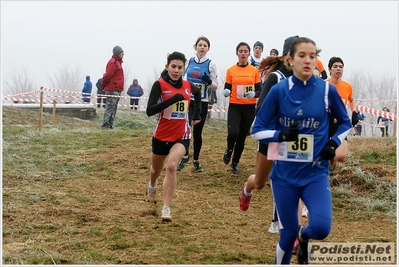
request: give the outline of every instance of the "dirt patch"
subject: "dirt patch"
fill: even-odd
[[[3,177],[3,262],[18,264],[180,264],[273,264],[276,244],[280,235],[268,233],[272,215],[272,196],[269,183],[263,190],[254,192],[249,210],[243,213],[239,208],[238,197],[248,176],[254,172],[256,142],[248,137],[240,165],[240,174],[232,175],[229,166],[222,162],[226,136],[225,126],[223,122],[220,131],[210,130],[212,124],[204,133],[204,143],[200,158],[204,173],[194,172],[191,160],[178,175],[178,183],[172,203],[173,222],[164,224],[160,219],[162,204],[162,184],[164,173],[160,175],[156,204],[147,202],[145,192],[148,184],[151,159],[151,133],[141,132],[135,136],[122,137],[117,141],[124,146],[107,147],[106,153],[100,153],[95,149],[82,149],[74,159],[74,164],[84,161],[90,166],[95,166],[85,173],[72,175],[65,179],[50,179],[51,174],[37,172],[34,177],[27,174],[16,177]],[[337,197],[334,201],[333,228],[324,242],[396,242],[396,218],[377,210],[370,211],[351,202],[351,198]],[[333,179],[339,184],[351,184],[351,188],[360,196],[365,196],[373,190],[353,178],[357,168],[370,173],[381,181],[396,181],[396,166],[382,162],[373,164],[352,166],[348,163],[338,164]],[[349,151],[356,156],[379,144],[371,144],[369,138],[364,146],[360,137],[350,143]],[[105,138],[104,132],[93,132],[105,145],[115,141]],[[26,120],[30,116],[12,113],[12,118],[2,118],[14,123],[17,115]],[[99,127],[96,123],[79,121],[85,127]],[[385,149],[397,149],[390,143]],[[125,131],[127,136],[130,130],[114,130]],[[291,263],[297,263],[294,256]],[[68,118],[64,123],[72,123]]]

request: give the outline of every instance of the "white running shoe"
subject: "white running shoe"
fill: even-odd
[[[156,198],[155,200],[156,194],[156,185],[155,187],[151,187],[150,181],[148,186],[147,193],[147,199],[148,197],[147,201],[149,202],[153,202],[156,203]]]
[[[168,206],[164,206],[162,209],[162,221],[170,221],[168,222],[172,221],[171,212],[169,207]]]
[[[302,211],[302,217],[307,217],[308,215],[308,210],[306,206],[303,206]]]
[[[279,233],[279,226],[278,221],[272,221],[268,230],[268,232],[273,233]]]

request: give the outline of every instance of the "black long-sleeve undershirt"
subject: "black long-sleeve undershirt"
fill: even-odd
[[[270,90],[272,86],[278,83],[278,79],[276,74],[272,73],[270,73],[266,79],[263,85],[263,87],[258,100],[256,107],[256,114]]]
[[[184,96],[180,93],[176,94],[169,99],[165,101],[157,103],[161,96],[161,89],[159,81],[155,81],[153,85],[150,93],[146,111],[147,116],[152,116],[159,113],[166,108],[170,106],[179,101],[184,100]],[[199,88],[190,82],[192,90],[192,94],[194,95],[194,105],[195,103],[194,111],[193,120],[201,120],[201,92]],[[185,93],[180,83],[180,88],[173,85],[175,88],[182,89],[182,93]]]

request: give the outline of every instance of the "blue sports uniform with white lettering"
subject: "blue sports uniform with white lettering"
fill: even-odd
[[[276,248],[276,263],[289,264],[292,254],[292,250],[298,231],[298,220],[297,216],[298,202],[301,197],[311,215],[309,219],[309,225],[303,228],[301,236],[305,239],[323,239],[330,233],[332,217],[332,200],[328,177],[328,171],[329,161],[320,157],[320,153],[329,140],[328,134],[329,124],[328,107],[340,125],[332,138],[339,146],[351,129],[351,122],[341,99],[335,87],[321,79],[312,76],[308,81],[302,81],[293,75],[273,86],[262,104],[256,117],[252,131],[252,137],[256,140],[266,142],[279,142],[279,133],[294,123],[299,124],[300,134],[306,134],[312,137],[305,142],[313,139],[312,153],[313,157],[311,162],[275,160],[271,174],[273,195],[276,203],[280,226],[280,239]],[[275,130],[270,130],[270,122],[275,117]],[[301,146],[302,138],[296,144]]]

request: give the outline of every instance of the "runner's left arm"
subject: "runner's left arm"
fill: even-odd
[[[276,116],[279,100],[280,99],[279,94],[279,90],[273,87],[268,94],[262,104],[255,118],[255,119],[251,134],[252,138],[258,141],[269,142],[279,142],[279,138],[280,130],[272,130],[268,129],[271,121],[274,116]]]
[[[147,116],[151,116],[161,112],[163,110],[173,104],[179,101],[184,100],[184,96],[181,94],[176,94],[167,100],[165,101],[159,101],[161,97],[161,89],[159,81],[155,81],[152,88],[150,93],[146,111]]]

